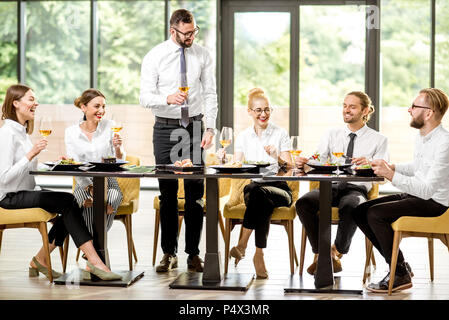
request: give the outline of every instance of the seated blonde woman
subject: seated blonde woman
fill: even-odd
[[[248,115],[253,119],[253,125],[246,129],[237,136],[235,144],[233,161],[261,161],[271,163],[270,167],[275,170],[279,168],[279,164],[292,166],[289,135],[286,130],[274,124],[269,122],[272,111],[268,97],[261,88],[254,88],[248,94]],[[238,244],[231,249],[230,255],[236,259],[236,264],[244,257],[250,235],[254,229],[256,250],[253,261],[256,272],[258,278],[267,278],[268,274],[264,262],[263,249],[266,248],[271,216],[275,207],[290,206],[292,202],[292,192],[285,181],[273,181],[268,182],[255,179],[244,188],[244,198],[246,206],[242,228],[242,234]],[[219,149],[219,156],[223,156],[225,149]]]

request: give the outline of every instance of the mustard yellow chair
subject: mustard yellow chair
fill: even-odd
[[[300,263],[300,267],[299,274],[302,275],[304,266],[304,260],[307,241],[307,234],[305,229],[303,225],[302,230],[301,244]],[[366,266],[369,266],[370,260],[375,268],[376,265],[375,258],[372,249],[372,244],[369,239],[365,237],[366,259]],[[373,186],[368,194],[368,200],[376,199],[379,195],[379,186],[377,183],[373,183]],[[334,225],[338,224],[339,218],[338,211],[338,207],[332,207],[332,211],[331,222]],[[309,188],[310,190],[319,189],[319,181],[311,181]],[[365,282],[367,276],[369,275],[370,269],[365,268],[363,283]]]
[[[223,215],[226,221],[225,252],[225,269],[224,273],[228,273],[228,266],[230,257],[229,253],[230,249],[230,237],[232,229],[238,224],[242,224],[246,206],[244,202],[244,195],[243,191],[245,186],[252,181],[248,179],[232,179],[231,184],[231,192],[229,200],[224,206],[223,211]],[[294,274],[294,260],[298,266],[298,263],[294,244],[293,225],[296,213],[294,204],[298,198],[299,190],[299,181],[289,181],[287,182],[292,192],[293,201],[291,207],[279,207],[274,209],[270,222],[272,224],[283,225],[287,232],[290,261],[291,274]]]
[[[154,196],[153,206],[155,210],[155,223],[154,227],[153,250],[152,264],[155,265],[158,247],[158,240],[160,224],[160,205],[159,196]],[[185,201],[184,186],[183,179],[178,179],[178,214],[179,212],[178,221],[178,234],[180,233],[184,216],[184,209]],[[230,179],[219,179],[219,193],[220,203],[226,202],[230,191]],[[211,165],[216,165],[220,163],[216,155],[212,153],[208,153],[206,157],[206,166]],[[222,235],[224,239],[225,232],[223,220],[221,210],[219,210],[219,224]],[[203,197],[204,203],[204,213],[206,213],[205,192]],[[230,155],[226,155],[228,160],[232,158],[232,154]],[[207,188],[206,184],[204,188]]]
[[[48,262],[47,268],[50,276],[49,280],[51,284],[53,281],[49,243],[47,229],[47,222],[48,222],[57,217],[57,214],[50,213],[40,208],[18,209],[6,209],[0,208],[0,248],[1,250],[1,245],[3,230],[15,228],[37,228],[41,234],[43,245],[46,255],[46,259]]]
[[[394,233],[393,248],[390,269],[390,278],[388,295],[392,294],[394,279],[396,268],[399,246],[402,239],[406,237],[424,237],[428,238],[428,245],[430,268],[430,277],[432,282],[434,279],[434,245],[433,240],[434,238],[439,239],[449,248],[449,209],[445,213],[437,217],[423,217],[403,216],[391,224]],[[365,270],[368,268],[367,264],[365,264]]]
[[[127,238],[128,251],[129,269],[131,272],[133,269],[133,255],[136,263],[138,261],[134,243],[132,233],[132,214],[137,212],[139,208],[140,184],[140,178],[116,178],[123,195],[122,203],[120,205],[114,218],[114,220],[119,220],[124,224]],[[127,155],[126,157],[127,165],[133,165],[140,166],[140,158],[132,155]],[[68,239],[66,239],[64,246],[64,258],[63,269],[65,273],[66,263],[67,259],[66,255],[68,251]],[[80,249],[77,250],[76,261],[79,261]]]

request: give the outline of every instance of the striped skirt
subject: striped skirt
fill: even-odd
[[[114,210],[112,214],[107,214],[107,231],[111,228],[114,218],[118,208],[122,201],[123,195],[116,179],[117,178],[109,177],[107,179],[107,204],[112,206]],[[84,201],[89,198],[91,198],[90,194],[76,183],[74,190],[74,195],[77,201],[79,206],[83,208],[83,217],[89,231],[93,236],[93,207],[83,207]]]

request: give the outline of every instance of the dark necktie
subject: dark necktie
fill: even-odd
[[[188,86],[187,82],[186,71],[186,64],[185,59],[184,48],[180,48],[180,63],[181,83],[181,87],[186,87]],[[187,99],[181,107],[181,124],[183,127],[187,127],[189,123],[189,114],[188,110]]]
[[[349,142],[346,154],[346,158],[345,163],[347,164],[351,163],[353,155],[354,144],[354,140],[357,135],[355,133],[351,133],[349,134],[350,138],[350,142]]]

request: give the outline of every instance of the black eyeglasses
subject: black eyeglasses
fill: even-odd
[[[412,104],[411,108],[413,109],[417,108],[428,109],[433,111],[432,108],[423,106],[419,106]]]
[[[264,109],[258,108],[254,109],[250,109],[253,111],[258,115],[262,114],[262,112],[265,112],[266,114],[270,114],[272,110],[271,108],[266,108]]]
[[[177,32],[181,34],[186,38],[191,38],[189,37],[196,36],[198,34],[200,29],[198,25],[193,31],[187,32],[186,33],[182,32],[177,29],[173,27],[172,28]]]

